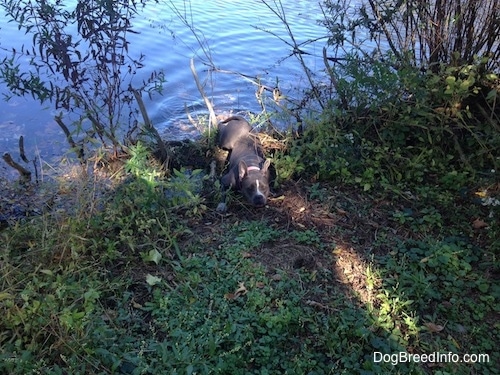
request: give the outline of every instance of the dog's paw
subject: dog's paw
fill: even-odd
[[[216,179],[216,161],[214,160],[212,160],[210,164],[210,171],[209,178],[212,182],[213,181]]]
[[[227,210],[227,204],[223,202],[222,202],[220,203],[219,203],[216,209],[217,212],[221,213],[225,213]]]

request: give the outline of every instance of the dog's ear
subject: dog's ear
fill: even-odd
[[[271,161],[270,159],[266,159],[262,169],[263,174],[264,173],[266,173],[270,165]]]
[[[239,177],[240,181],[246,176],[248,172],[246,163],[242,160],[240,160],[240,162],[238,164]]]

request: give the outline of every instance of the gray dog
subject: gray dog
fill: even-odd
[[[222,192],[222,202],[217,206],[217,211],[224,212],[227,210],[226,198],[226,191],[230,188],[240,191],[245,197],[249,203],[256,207],[263,207],[267,202],[267,198],[269,194],[269,172],[270,160],[265,159],[263,153],[262,146],[258,138],[252,133],[250,124],[241,116],[233,116],[219,123],[219,146],[224,149],[229,151],[229,164],[227,173],[221,178]]]

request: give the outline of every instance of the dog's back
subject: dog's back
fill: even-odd
[[[225,150],[231,150],[235,147],[235,143],[240,139],[248,136],[252,129],[250,125],[243,117],[239,116],[231,116],[218,124],[219,136],[219,146]]]

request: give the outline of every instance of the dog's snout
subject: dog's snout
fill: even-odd
[[[255,195],[253,198],[253,202],[252,202],[254,206],[260,207],[265,205],[267,201],[265,196],[261,195]]]

